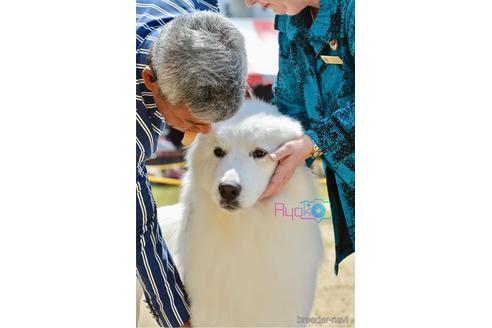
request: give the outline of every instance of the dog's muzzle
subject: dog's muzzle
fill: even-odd
[[[228,183],[220,183],[218,187],[219,193],[221,195],[220,206],[228,210],[234,210],[239,208],[239,203],[237,199],[241,191],[241,187],[239,184],[230,182]]]

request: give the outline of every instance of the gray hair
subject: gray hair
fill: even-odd
[[[226,18],[219,14],[208,12],[197,12],[179,16],[163,27],[162,31],[153,46],[149,56],[149,63],[157,76],[157,80],[162,96],[172,104],[184,104],[188,106],[192,114],[202,121],[209,122],[217,122],[228,118],[235,114],[240,107],[244,98],[247,69],[247,61],[244,38],[237,28]]]

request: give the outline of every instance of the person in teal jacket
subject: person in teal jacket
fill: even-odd
[[[325,170],[335,238],[336,250],[335,272],[338,273],[338,265],[346,257],[355,251],[355,81],[355,47],[354,0],[246,0],[246,5],[251,6],[256,3],[275,12],[275,27],[279,33],[279,70],[276,83],[273,87],[274,97],[272,101],[282,113],[292,116],[301,122],[306,132],[302,138],[288,142],[270,155],[271,159],[279,162],[276,171],[263,195],[264,199],[276,193],[292,175],[295,168],[305,159],[310,166],[315,157],[321,157]]]

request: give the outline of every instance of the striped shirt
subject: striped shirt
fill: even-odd
[[[147,177],[145,166],[145,161],[151,157],[157,149],[158,139],[164,128],[165,122],[158,110],[151,91],[146,88],[142,77],[142,73],[147,64],[147,56],[162,27],[176,16],[200,10],[209,10],[218,12],[218,6],[216,0],[163,0],[157,1],[137,0],[136,7],[136,205],[136,219],[137,277],[142,285],[149,308],[160,326],[180,326],[190,320],[188,299],[181,280],[161,233],[156,214],[156,206]]]

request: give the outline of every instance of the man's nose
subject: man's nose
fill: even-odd
[[[222,198],[229,201],[235,200],[237,198],[241,191],[241,187],[239,184],[235,183],[220,183],[218,187],[219,192]]]

